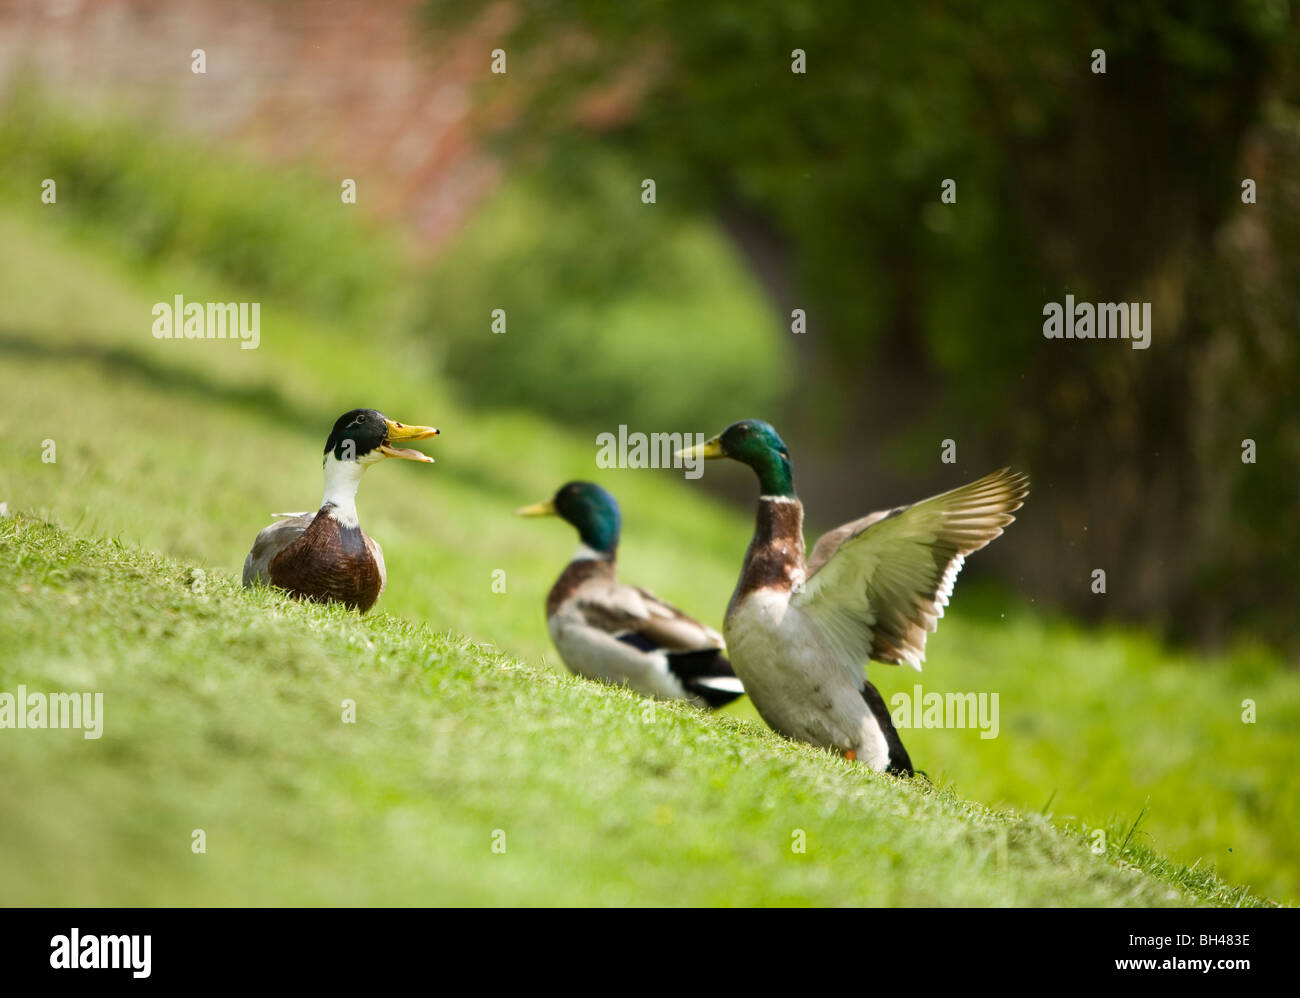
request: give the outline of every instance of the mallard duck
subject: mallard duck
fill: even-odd
[[[1003,469],[969,484],[912,505],[876,512],[822,535],[805,563],[802,502],[796,497],[788,447],[767,422],[747,420],[678,455],[690,459],[732,458],[752,468],[760,484],[756,527],[722,628],[732,662],[754,705],[769,726],[780,733],[860,760],[874,770],[910,775],[913,767],[879,691],[863,676],[864,660],[922,668],[927,632],[934,632],[965,558],[1001,534],[1028,493],[1028,477]]]
[[[392,443],[427,439],[440,433],[436,428],[401,424],[372,409],[356,409],[343,414],[334,425],[324,447],[324,497],[318,512],[274,514],[278,520],[259,532],[243,566],[243,585],[268,584],[283,588],[293,596],[327,602],[339,602],[362,613],[373,607],[386,585],[386,573],[381,546],[360,529],[354,497],[365,469],[389,457],[431,463],[434,459],[416,450],[393,447]]]
[[[620,583],[616,577],[616,557],[622,518],[614,496],[596,484],[576,481],[563,485],[552,499],[515,511],[522,516],[558,515],[579,531],[580,547],[547,596],[546,613],[549,633],[563,661],[572,672],[590,679],[628,687],[652,698],[689,700],[698,706],[717,708],[739,697],[744,691],[727,660],[722,636],[645,590]]]

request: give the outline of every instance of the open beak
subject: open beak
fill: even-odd
[[[411,460],[427,463],[434,463],[434,459],[417,450],[390,446],[394,442],[403,442],[427,439],[440,434],[439,430],[434,427],[409,425],[387,419],[388,441],[379,447],[379,451],[387,457]]]
[[[675,457],[682,460],[718,459],[726,457],[720,441],[720,435],[693,447],[680,450],[676,452]]]
[[[532,517],[553,515],[557,515],[553,500],[549,500],[528,506],[521,507],[515,511],[515,515]]]

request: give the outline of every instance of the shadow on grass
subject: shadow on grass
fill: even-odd
[[[188,398],[236,408],[323,441],[337,415],[292,404],[275,385],[267,382],[239,385],[206,375],[193,369],[157,362],[130,348],[107,345],[84,334],[67,341],[52,343],[0,326],[0,355],[22,360],[63,364],[80,363],[98,368],[107,376],[128,379],[146,385],[152,390],[182,395]],[[518,500],[515,488],[502,479],[490,473],[485,465],[460,462],[439,465],[442,475],[496,496],[507,504]]]

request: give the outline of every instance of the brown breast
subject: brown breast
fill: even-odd
[[[803,569],[805,548],[802,530],[803,508],[798,500],[786,502],[763,498],[759,500],[754,534],[746,554],[744,565],[727,614],[745,594],[765,588],[791,589],[798,573]]]
[[[301,537],[276,555],[269,567],[271,582],[298,598],[308,598],[323,602],[339,602],[362,613],[370,609],[378,599],[382,586],[379,568],[367,545],[365,536],[359,527],[344,527],[323,507]]]

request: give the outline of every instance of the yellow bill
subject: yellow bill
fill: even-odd
[[[394,442],[403,442],[427,439],[440,434],[439,430],[433,427],[404,424],[387,418],[388,440],[379,447],[380,452],[387,457],[411,460],[428,463],[434,463],[434,459],[417,450],[390,446]]]
[[[719,459],[726,457],[721,444],[719,435],[693,447],[682,449],[676,452],[675,458],[685,460]]]

